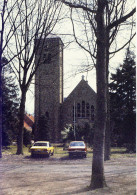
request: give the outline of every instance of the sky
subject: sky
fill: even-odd
[[[88,83],[93,90],[96,91],[96,72],[94,67],[91,71],[80,73],[79,73],[78,69],[82,67],[81,66],[82,62],[86,60],[85,54],[84,54],[83,50],[77,48],[77,45],[74,44],[75,48],[73,47],[65,49],[64,50],[64,97],[67,97],[71,92],[77,85],[80,81],[82,79],[82,75],[84,75],[84,79],[88,81]],[[32,85],[27,93],[26,110],[26,112],[30,114],[34,114],[34,85]],[[117,68],[122,64],[125,54],[125,50],[124,50],[120,52],[111,60],[110,67],[110,71],[114,73],[116,69]]]
[[[82,66],[88,64],[89,57],[88,56],[86,52],[82,49],[75,43],[74,42],[70,44],[66,48],[66,42],[67,44],[68,40],[72,40],[69,35],[62,36],[62,34],[72,34],[72,28],[71,23],[67,20],[62,23],[62,27],[58,26],[56,27],[55,32],[56,33],[61,34],[60,36],[63,42],[65,43],[63,60],[64,68],[64,97],[67,97],[80,81],[82,77],[82,75],[84,75],[84,79],[88,81],[88,83],[92,88],[95,92],[96,90],[96,72],[94,67],[91,71],[85,72],[80,73]],[[123,61],[125,54],[125,49],[123,49],[123,50],[117,53],[110,61],[110,73],[114,73],[116,69],[117,68],[118,68]],[[29,90],[27,93],[26,108],[26,112],[30,114],[34,114],[34,85],[31,85]],[[124,31],[124,34],[120,34],[120,35],[117,39],[117,43],[121,43],[121,44],[125,42],[125,37],[128,37],[129,33],[130,32]],[[136,39],[134,39],[131,45],[132,49],[135,45]]]

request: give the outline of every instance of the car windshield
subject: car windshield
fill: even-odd
[[[70,143],[70,146],[85,146],[84,143],[85,142],[74,142]]]
[[[34,146],[47,146],[47,143],[35,143]]]

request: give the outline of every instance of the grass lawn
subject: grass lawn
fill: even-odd
[[[111,148],[111,158],[129,157],[136,157],[136,154],[134,153],[128,153],[126,152],[126,148],[122,147],[121,148],[115,147],[116,148]],[[63,147],[55,146],[54,147],[54,156],[59,158],[67,156],[68,154],[67,150],[63,150]],[[12,146],[12,145],[6,148],[3,148],[2,151],[3,154],[16,154],[17,148],[16,146]],[[24,155],[28,156],[29,154],[30,156],[29,147],[25,147],[24,145],[23,150]],[[93,150],[92,148],[88,148],[88,152],[87,157],[92,157],[93,155]]]

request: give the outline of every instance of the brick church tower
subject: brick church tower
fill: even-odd
[[[42,40],[41,39],[39,52],[36,54],[35,59],[35,64],[40,64],[36,72],[35,77],[35,134],[36,136],[39,131],[38,123],[40,116],[44,116],[48,119],[49,133],[50,141],[59,141],[61,133],[60,132],[60,105],[62,104],[63,100],[63,44],[60,38],[59,37],[55,37],[53,38],[47,38]]]

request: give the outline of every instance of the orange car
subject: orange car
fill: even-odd
[[[85,141],[73,141],[71,142],[70,143],[70,144],[68,148],[69,157],[76,156],[82,156],[86,158],[87,154],[87,148],[85,143],[83,142]]]

